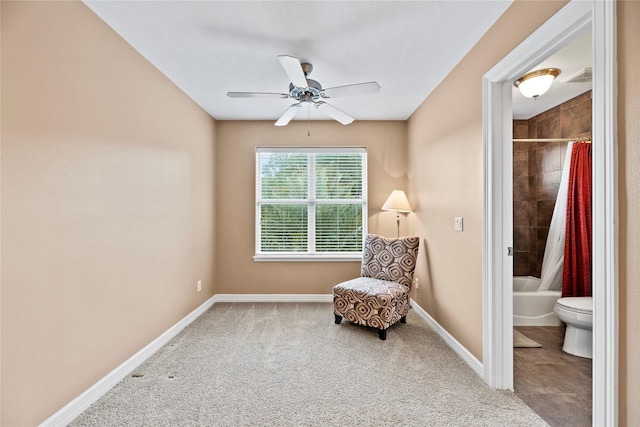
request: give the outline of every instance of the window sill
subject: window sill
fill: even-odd
[[[298,255],[288,254],[284,255],[266,254],[262,254],[260,255],[255,255],[252,259],[256,262],[357,262],[361,262],[362,258],[362,254],[327,255],[302,254]]]

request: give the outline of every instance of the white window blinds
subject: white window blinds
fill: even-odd
[[[304,255],[305,259],[325,256],[333,258],[350,255],[359,257],[362,249],[363,236],[366,231],[366,150],[362,148],[279,148],[259,147],[256,154],[256,258],[265,255],[277,256]]]

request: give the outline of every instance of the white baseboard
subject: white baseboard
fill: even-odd
[[[333,294],[218,294],[214,296],[215,302],[333,302]]]
[[[70,423],[96,401],[161,348],[214,304],[215,300],[215,296],[205,302],[153,341],[116,368],[76,398],[43,422],[39,426],[64,426]]]
[[[91,405],[166,344],[181,331],[195,320],[215,303],[224,302],[332,302],[332,294],[218,294],[212,297],[153,341],[108,374],[76,398],[40,424],[41,427],[58,426],[65,426],[75,419]]]
[[[217,294],[209,299],[200,306],[161,335],[108,374],[76,398],[39,425],[43,427],[56,426],[64,426],[70,423],[96,401],[161,348],[208,309],[216,303],[227,302],[331,302],[333,298],[332,294]],[[418,315],[423,318],[462,359],[482,378],[483,372],[483,366],[472,354],[445,330],[412,299],[412,306]]]
[[[484,371],[483,364],[459,342],[450,334],[421,307],[412,299],[411,304],[417,314],[424,319],[427,323],[445,342],[480,378],[484,378]]]

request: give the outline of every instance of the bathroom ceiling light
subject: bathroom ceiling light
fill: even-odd
[[[560,70],[555,68],[546,68],[548,69],[543,69],[532,71],[524,75],[514,82],[514,85],[519,89],[523,96],[534,99],[548,91],[552,84],[554,79],[560,74]]]

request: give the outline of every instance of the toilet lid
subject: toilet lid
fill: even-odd
[[[593,308],[592,297],[565,297],[557,300],[557,304],[569,310],[581,313],[588,314],[592,314]]]

